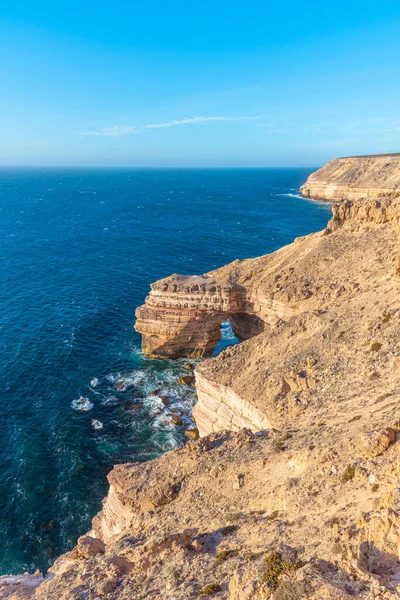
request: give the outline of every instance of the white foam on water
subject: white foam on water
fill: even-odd
[[[91,422],[92,425],[95,430],[99,430],[103,429],[103,423],[98,420],[94,419]]]
[[[162,449],[164,452],[172,450],[178,447],[179,447],[179,445],[176,439],[172,436],[171,437],[170,436],[164,444],[163,443]]]
[[[95,387],[97,386],[99,382],[98,378],[93,378],[90,382],[91,387]]]
[[[72,408],[77,411],[80,412],[86,412],[90,411],[93,407],[93,403],[91,403],[87,397],[85,397],[81,396],[79,399],[75,400],[71,403]]]
[[[305,199],[303,196],[297,193],[293,193],[287,192],[289,193],[280,193],[274,194],[274,196],[289,197],[293,197],[301,199]]]
[[[118,399],[114,396],[109,396],[105,398],[100,402],[105,406],[110,406],[115,405],[119,403]]]
[[[127,390],[126,389],[131,386],[136,385],[143,383],[146,375],[143,370],[139,370],[127,375],[128,374],[122,375],[120,372],[115,375],[111,374],[106,376],[106,379],[121,386],[121,391]]]

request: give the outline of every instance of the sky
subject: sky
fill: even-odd
[[[399,1],[339,0],[335,2],[287,0],[283,2],[220,0],[134,0],[49,2],[26,0],[2,0],[0,7],[0,165],[211,167],[317,166],[336,156],[400,151],[400,5]]]

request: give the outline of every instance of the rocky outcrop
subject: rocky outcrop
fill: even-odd
[[[400,194],[400,154],[387,154],[385,155],[359,156],[333,159],[316,172],[311,174],[307,181],[300,189],[301,193],[306,197],[331,201],[366,199],[375,199],[387,195]]]
[[[271,424],[268,420],[267,416],[253,405],[239,396],[230,388],[217,381],[213,381],[201,375],[201,368],[196,372],[196,386],[199,402],[194,406],[193,413],[193,417],[199,430],[200,435],[206,435],[211,432],[227,430],[238,431],[243,428],[248,428],[253,431],[257,431],[270,428]]]
[[[260,287],[260,271],[257,264],[260,258],[248,261],[236,261],[218,270],[199,276],[172,275],[151,285],[151,290],[145,304],[137,309],[135,328],[142,336],[142,349],[148,356],[166,358],[195,357],[202,358],[210,356],[221,337],[220,323],[230,319],[233,331],[240,340],[246,340],[276,325],[281,319],[286,320],[298,311],[302,300],[308,298],[307,282],[301,282],[299,288],[291,290],[290,296],[277,297],[275,291],[281,289],[280,274],[275,272],[272,276],[267,270],[261,277],[269,282]],[[280,260],[279,251],[276,255],[276,263]]]
[[[246,426],[253,431],[280,426],[289,418],[294,419],[316,401],[322,402],[326,391],[341,395],[360,388],[371,367],[371,353],[360,352],[359,344],[373,344],[359,323],[368,330],[368,320],[374,315],[378,324],[385,315],[393,314],[399,287],[399,242],[400,198],[385,197],[377,200],[344,201],[333,205],[333,215],[326,230],[302,238],[272,254],[260,258],[234,262],[202,277],[203,285],[190,288],[187,283],[191,278],[173,276],[154,285],[158,294],[151,294],[139,312],[138,330],[142,328],[141,311],[150,311],[161,318],[168,294],[169,311],[202,311],[202,317],[191,321],[191,335],[186,346],[181,330],[170,331],[163,341],[163,351],[172,357],[195,353],[197,341],[207,339],[207,352],[200,346],[199,355],[210,354],[219,335],[219,323],[229,318],[234,329],[245,342],[214,359],[202,362],[195,371],[198,403],[192,411],[201,435],[228,429],[236,431]],[[388,332],[393,324],[391,317],[380,326]],[[374,302],[366,314],[365,301],[373,295]],[[347,365],[352,364],[352,379],[347,381]],[[321,373],[338,373],[331,381],[329,374],[321,377]],[[209,300],[218,288],[217,301]],[[350,337],[358,343],[345,344]],[[388,365],[388,379],[394,378]],[[209,335],[208,319],[214,335]],[[346,353],[337,355],[338,346]],[[395,347],[395,332],[394,328],[392,352]],[[160,321],[155,320],[156,326],[160,328]],[[144,348],[148,342],[145,335]]]
[[[238,287],[224,282],[219,282],[209,275],[197,276],[172,275],[151,285],[151,291],[144,306],[137,308],[135,329],[142,334],[142,343],[143,351],[150,356],[178,358],[182,356],[195,357],[210,356],[217,342],[221,339],[220,326],[231,312],[240,312],[245,302],[244,291]]]
[[[276,600],[304,598],[309,600],[394,599],[400,595],[400,417],[400,279],[398,267],[400,205],[395,196],[364,200],[347,200],[333,206],[333,216],[326,230],[302,238],[270,255],[233,263],[198,278],[173,276],[154,284],[145,305],[138,310],[137,329],[143,332],[144,351],[160,356],[209,355],[219,334],[219,324],[228,318],[243,341],[212,359],[204,360],[194,369],[199,400],[193,412],[202,437],[149,463],[117,465],[109,475],[110,490],[90,532],[78,540],[75,548],[58,559],[45,579],[0,578],[0,599],[121,600],[218,598],[222,600]]]
[[[375,460],[365,460],[359,450],[358,437],[369,425],[372,409],[377,430],[389,426],[398,433],[397,407],[392,396],[367,407],[362,395],[351,405],[356,414],[363,412],[361,419],[351,418],[333,398],[321,425],[321,414],[315,413],[316,423],[303,414],[289,427],[256,435],[247,430],[212,434],[147,463],[118,465],[109,475],[110,493],[89,534],[79,539],[75,549],[57,559],[46,579],[34,588],[31,596],[30,582],[0,581],[0,598],[47,600],[98,600],[104,598],[111,600],[193,600],[198,597],[226,600],[276,600],[284,598],[304,598],[310,600],[390,599],[398,597],[400,578],[399,546],[400,540],[399,526],[400,518],[397,483],[400,474],[399,448],[394,439]]]
[[[318,239],[327,232],[313,236],[307,236],[267,257],[234,262],[222,268],[200,276],[173,275],[154,283],[144,305],[137,309],[135,329],[142,334],[142,349],[148,356],[166,358],[195,357],[202,358],[210,356],[221,337],[220,325],[223,321],[230,320],[234,332],[240,340],[247,340],[276,326],[281,321],[287,321],[312,306],[319,308],[311,284],[314,269],[306,256],[313,246],[321,246],[314,251],[324,260],[325,242]],[[385,191],[395,190],[397,174],[400,182],[400,158],[393,156],[389,160],[391,176],[383,169],[382,182],[392,181],[394,188],[381,188],[380,198],[367,200],[345,200],[334,205],[328,233],[342,228],[350,233],[390,223],[395,229],[399,230],[400,196],[384,196]],[[371,160],[377,169],[383,158],[336,159],[341,165],[365,160],[368,166]],[[357,192],[336,195],[331,189],[329,198],[364,195],[364,188],[359,187]],[[315,177],[319,181],[319,173],[327,169],[329,175],[336,161],[332,162],[309,178]],[[361,174],[356,170],[357,176],[353,174],[353,179],[360,182]],[[301,266],[301,277],[295,266],[298,261]],[[369,171],[366,167],[362,172],[366,178]],[[297,255],[304,257],[300,262]],[[334,170],[342,171],[343,166]],[[393,174],[396,164],[398,170]]]

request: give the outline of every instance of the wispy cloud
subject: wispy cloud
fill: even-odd
[[[257,116],[252,117],[246,116],[237,117],[233,116],[210,116],[212,117],[196,116],[198,117],[187,118],[160,123],[150,124],[144,125],[141,129],[152,129],[172,127],[174,126],[190,124],[217,121],[226,121],[230,122],[235,121],[250,121],[259,119],[261,117]]]
[[[134,126],[118,125],[114,125],[95,130],[73,130],[73,133],[77,135],[90,136],[105,136],[118,137],[122,136],[138,134],[139,130]]]
[[[217,121],[229,122],[238,121],[251,121],[259,119],[259,116],[211,116],[209,117],[201,116],[194,117],[158,123],[152,123],[139,126],[115,125],[106,127],[96,130],[73,130],[73,133],[77,135],[88,136],[111,136],[116,137],[139,134],[144,130],[149,130],[163,128],[167,128],[176,126]]]

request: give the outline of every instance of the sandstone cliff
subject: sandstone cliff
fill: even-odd
[[[400,282],[399,267],[400,201],[393,194],[376,199],[346,200],[333,206],[333,217],[324,231],[306,236],[270,255],[232,263],[200,277],[172,276],[154,284],[144,306],[138,310],[137,329],[143,333],[143,347],[148,353],[163,356],[208,356],[219,338],[220,323],[228,318],[242,342],[214,358],[202,361],[195,370],[198,403],[193,412],[202,437],[149,463],[119,465],[109,474],[110,491],[90,531],[71,552],[57,559],[47,579],[0,580],[0,598],[22,598],[72,600],[107,598],[111,600],[217,598],[228,600],[298,600],[398,598],[400,594],[400,415]]]
[[[332,160],[310,176],[307,181],[300,189],[303,195],[307,197],[332,201],[340,201],[345,199],[354,200],[362,198],[370,198],[375,199],[385,195],[400,194],[400,154],[388,154],[386,155],[364,156],[341,158]]]

